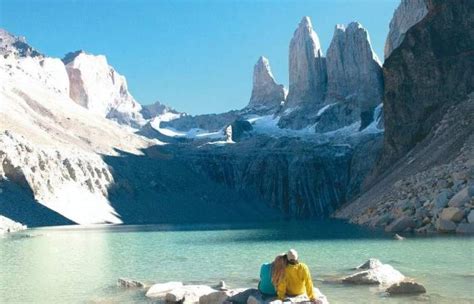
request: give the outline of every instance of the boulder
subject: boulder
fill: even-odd
[[[385,291],[391,295],[400,295],[419,294],[426,293],[426,290],[424,286],[418,283],[411,281],[405,281],[394,284],[393,284],[388,288]]]
[[[449,197],[451,194],[451,192],[447,190],[443,190],[445,191],[441,191],[436,197],[434,201],[435,208],[440,209],[441,209],[447,206],[449,201]]]
[[[439,232],[454,232],[456,229],[456,225],[454,222],[442,219],[438,219],[436,223],[436,227]]]
[[[373,258],[371,258],[364,263],[360,265],[355,268],[357,270],[362,270],[373,269],[383,265],[380,260]]]
[[[206,285],[183,285],[185,286],[178,287],[172,290],[167,292],[165,296],[165,301],[169,303],[177,303],[177,302],[185,304],[195,304],[200,302],[200,298],[205,295],[212,294],[210,293],[216,292],[216,290]]]
[[[474,210],[471,210],[468,215],[467,218],[468,222],[470,223],[474,223]]]
[[[209,294],[204,295],[199,298],[199,304],[221,304],[225,302],[230,298],[238,294],[240,294],[247,290],[248,289],[242,288],[240,289],[235,289],[221,290],[209,293]],[[241,302],[244,303],[246,302]]]
[[[411,217],[406,216],[402,216],[394,221],[384,229],[387,232],[402,232],[415,227],[415,223]]]
[[[404,240],[405,238],[399,235],[400,234],[395,234],[394,237],[395,240]]]
[[[342,282],[347,284],[368,285],[390,285],[401,282],[405,279],[405,276],[391,266],[392,265],[383,264],[375,268],[357,272],[342,279]]]
[[[460,223],[457,228],[456,231],[456,233],[463,234],[474,234],[474,223]]]
[[[146,294],[147,297],[153,298],[160,297],[164,298],[168,292],[178,288],[183,287],[183,283],[181,282],[169,282],[165,283],[160,283],[152,285],[148,290]]]
[[[143,283],[138,281],[125,278],[119,278],[117,282],[118,286],[125,288],[144,288],[145,286]]]
[[[459,207],[463,206],[470,201],[469,188],[467,187],[465,187],[453,196],[449,201],[448,205],[451,207]]]
[[[450,207],[443,209],[440,215],[440,219],[448,221],[459,222],[463,219],[464,215],[464,211],[456,207]]]

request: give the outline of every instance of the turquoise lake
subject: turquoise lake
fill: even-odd
[[[301,260],[309,266],[316,284],[332,303],[474,303],[474,238],[454,236],[421,237],[409,236],[406,240],[396,241],[382,232],[369,231],[337,221],[287,221],[267,224],[197,225],[110,226],[90,228],[64,227],[33,229],[17,234],[0,237],[0,303],[152,303],[144,297],[144,292],[121,289],[115,285],[118,278],[125,277],[149,282],[182,281],[186,283],[201,283],[214,285],[223,279],[230,287],[256,287],[260,264],[272,260],[275,255],[293,248],[298,250]],[[415,279],[426,287],[428,293],[422,296],[393,298],[386,296],[378,287],[348,286],[327,282],[351,272],[350,270],[371,257],[375,257],[393,266],[407,276]]]

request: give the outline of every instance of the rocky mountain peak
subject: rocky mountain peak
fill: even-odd
[[[402,42],[404,40],[405,34],[411,27],[423,19],[427,15],[428,11],[425,0],[402,0],[399,6],[395,11],[389,26],[389,32],[385,43],[384,52],[384,57],[388,58],[394,49],[398,47]]]
[[[62,61],[66,64],[66,69],[69,77],[70,85],[70,97],[77,103],[82,106],[99,115],[133,127],[138,127],[145,123],[141,113],[142,107],[133,97],[128,90],[127,83],[125,77],[119,74],[114,68],[109,65],[105,56],[89,54],[83,51],[78,51],[67,54]]]
[[[328,80],[326,102],[328,104],[336,102],[345,101],[356,103],[360,108],[362,121],[361,128],[363,128],[369,124],[373,118],[373,111],[377,104],[382,103],[383,85],[383,80],[382,69],[377,56],[371,46],[370,39],[367,31],[359,22],[351,22],[347,27],[343,25],[336,25],[334,35],[327,53],[327,70]]]
[[[33,57],[44,56],[36,50],[27,43],[25,37],[19,36],[15,36],[10,33],[4,29],[0,29],[0,55],[5,56],[12,54],[18,57]]]
[[[311,21],[309,17],[303,17],[291,40],[289,50],[289,91],[287,107],[294,107],[303,104],[315,104],[322,103],[324,99],[324,95],[326,84],[326,62],[322,52],[320,42],[316,33],[313,29]]]
[[[249,108],[271,110],[278,108],[285,99],[285,90],[283,85],[276,83],[271,70],[269,60],[261,55],[254,67],[253,78],[253,87],[251,97],[248,106]]]
[[[67,53],[62,60],[65,63],[63,64],[67,64],[71,62],[80,55],[82,54],[86,54],[87,53],[83,50],[78,50],[76,51]]]

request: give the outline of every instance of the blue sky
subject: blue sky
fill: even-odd
[[[335,24],[359,21],[369,32],[373,46],[379,58],[383,59],[383,47],[390,19],[400,0],[315,0],[309,1],[271,0],[219,0],[179,0],[175,1],[127,0],[0,0],[0,26],[15,34],[25,36],[31,45],[49,56],[62,57],[66,52],[83,49],[90,53],[106,55],[110,64],[120,73],[126,76],[130,91],[139,102],[146,104],[159,100],[179,110],[194,114],[218,112],[241,108],[247,104],[251,91],[253,65],[261,54],[269,59],[276,81],[288,86],[288,48],[290,40],[302,16],[310,16],[325,53],[332,37]]]

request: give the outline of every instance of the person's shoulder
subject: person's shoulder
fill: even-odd
[[[271,263],[264,263],[261,265],[261,269],[264,269],[271,268]]]
[[[305,263],[299,262],[298,264],[299,268],[303,269],[308,271],[309,269],[309,268]]]

